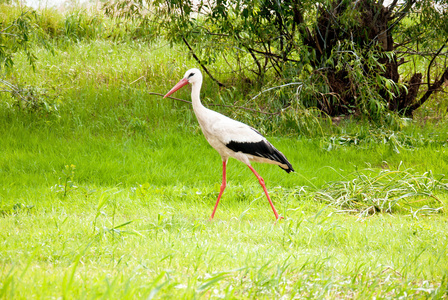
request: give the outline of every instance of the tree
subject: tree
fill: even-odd
[[[261,0],[257,1],[241,0],[226,0],[202,1],[195,5],[192,1],[169,0],[165,1],[137,1],[131,3],[119,0],[107,3],[106,10],[111,15],[130,18],[151,24],[153,30],[165,35],[170,41],[183,43],[207,73],[214,79],[213,64],[219,58],[224,59],[235,74],[242,78],[255,77],[256,82],[263,84],[266,79],[275,77],[281,82],[302,82],[300,97],[292,97],[282,105],[287,106],[296,101],[307,107],[316,107],[326,114],[333,116],[344,114],[363,114],[377,120],[390,111],[409,116],[424,103],[448,81],[447,51],[448,21],[447,0],[430,1],[426,0],[394,0],[387,5],[381,0],[302,0]]]
[[[431,68],[439,57],[448,40],[440,41],[448,32],[446,22],[444,28],[438,25],[444,22],[438,10],[443,8],[435,6],[433,1],[406,1],[397,9],[398,1],[394,1],[386,8],[381,1],[361,0],[356,2],[338,1],[318,12],[318,20],[313,32],[307,31],[304,35],[304,43],[316,52],[316,56],[311,62],[315,68],[323,63],[327,68],[323,70],[331,92],[337,95],[337,106],[330,107],[320,106],[329,114],[346,113],[346,108],[353,106],[370,113],[384,110],[383,105],[387,105],[387,109],[409,116],[448,80],[448,67],[445,62],[437,68],[441,74],[431,83]],[[433,56],[426,68],[427,90],[422,96],[418,96],[423,77],[421,72],[415,69],[405,82],[400,82],[400,66],[421,55]],[[437,38],[433,44],[422,45],[422,41],[429,36]],[[419,43],[427,52],[425,54],[417,50]],[[430,22],[424,25],[422,19]],[[412,24],[406,26],[404,20]],[[438,50],[432,49],[439,46]]]
[[[35,12],[32,10],[26,10],[21,12],[18,16],[9,21],[0,21],[0,72],[5,72],[5,69],[13,67],[13,59],[16,52],[23,50],[27,57],[29,62],[33,67],[36,59],[30,48],[30,40],[34,30],[34,24],[36,16]]]
[[[32,9],[26,7],[14,8],[8,11],[11,15],[0,21],[0,92],[8,92],[16,102],[17,106],[27,108],[28,110],[49,112],[54,110],[48,104],[48,98],[45,93],[40,89],[32,86],[22,87],[5,79],[7,72],[11,70],[14,66],[14,58],[17,53],[21,51],[26,55],[29,64],[35,69],[36,56],[34,54],[32,49],[38,39],[42,45],[52,52],[52,49],[49,44],[44,41],[41,37],[42,33],[41,29],[37,23],[38,14]]]

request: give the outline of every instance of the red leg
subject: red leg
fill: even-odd
[[[220,194],[219,192],[218,198],[214,207],[214,209],[210,218],[211,221],[213,219],[217,208],[221,197],[226,187],[226,168],[227,160],[226,160],[224,161],[223,162],[223,174],[222,183],[220,189]]]
[[[255,175],[259,181],[259,182],[263,189],[271,207],[277,220],[279,220],[279,218],[283,218],[284,217],[280,217],[275,208],[271,200],[266,188],[264,180],[255,170],[252,166],[248,165],[248,166]]]

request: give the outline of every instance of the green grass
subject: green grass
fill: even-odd
[[[190,189],[179,188],[167,193],[165,189],[151,189],[148,195],[142,196],[125,189],[115,188],[96,192],[88,197],[73,195],[49,208],[20,209],[14,215],[2,218],[2,239],[7,242],[2,251],[2,296],[6,298],[19,298],[59,296],[70,298],[146,298],[157,292],[157,298],[173,298],[220,297],[225,295],[229,298],[268,298],[295,295],[301,297],[395,298],[407,296],[437,298],[444,294],[447,281],[441,281],[447,270],[447,258],[446,218],[433,216],[417,219],[410,216],[395,217],[385,215],[364,219],[344,214],[339,216],[325,206],[318,211],[317,205],[305,200],[286,211],[288,218],[275,226],[265,201],[258,200],[255,204],[233,201],[233,205],[223,204],[215,222],[208,222],[205,217],[210,211],[211,193],[198,195]]]
[[[323,129],[326,134],[315,137],[293,131],[282,137],[274,127],[285,128],[283,120],[265,118],[218,107],[216,109],[260,128],[274,145],[287,155],[297,173],[287,174],[275,165],[254,165],[264,178],[276,207],[285,219],[275,224],[273,214],[256,179],[247,167],[234,160],[228,162],[228,184],[214,221],[208,221],[221,184],[221,158],[205,141],[189,105],[149,94],[167,92],[189,67],[197,66],[182,49],[167,47],[162,41],[153,44],[94,41],[58,45],[53,56],[45,50],[38,50],[37,72],[32,72],[24,59],[18,56],[15,69],[7,78],[12,81],[45,89],[48,102],[57,106],[57,110],[30,111],[13,107],[15,100],[2,92],[0,98],[0,297],[7,299],[58,298],[74,299],[197,298],[257,299],[288,298],[446,298],[448,285],[447,182],[443,175],[448,173],[447,131],[439,124],[411,124],[396,132],[381,128],[372,129],[365,123],[353,121]],[[374,198],[379,201],[397,201],[393,211],[364,211]],[[202,98],[216,99],[226,93],[206,79]],[[186,90],[175,95],[188,100],[190,93]],[[350,201],[347,208],[340,199]]]

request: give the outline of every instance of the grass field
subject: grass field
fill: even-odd
[[[273,130],[266,119],[221,108],[216,109],[257,127],[289,158],[297,173],[287,174],[276,166],[254,165],[265,180],[277,209],[286,218],[277,223],[256,179],[247,167],[233,160],[228,163],[228,184],[214,221],[208,219],[219,191],[221,176],[221,158],[205,141],[189,105],[148,93],[166,93],[188,68],[196,66],[185,53],[162,43],[120,43],[93,41],[58,45],[53,56],[45,49],[38,50],[36,73],[19,57],[14,71],[7,76],[9,80],[36,87],[46,105],[30,110],[14,107],[15,100],[4,92],[0,96],[0,296],[5,299],[97,299],[171,298],[184,299],[211,298],[241,299],[304,298],[316,299],[363,298],[387,299],[392,298],[448,298],[447,208],[448,136],[445,119],[435,123],[413,122],[398,131],[370,127],[364,122],[352,120],[324,129],[325,135],[313,136],[287,131],[287,135],[279,134],[284,125],[277,119]],[[203,92],[203,99],[215,99],[224,93],[207,80]],[[175,95],[189,100],[188,89]]]

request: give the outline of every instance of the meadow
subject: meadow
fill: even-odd
[[[54,44],[53,52],[36,45],[36,71],[32,70],[23,54],[16,57],[14,69],[5,77],[18,85],[38,102],[21,102],[8,93],[0,93],[0,297],[6,299],[165,299],[216,299],[303,299],[404,299],[446,299],[448,295],[448,191],[448,138],[446,115],[438,115],[435,121],[426,117],[437,105],[422,108],[422,117],[405,121],[399,129],[371,125],[364,120],[346,119],[338,125],[322,121],[321,135],[288,128],[289,121],[221,106],[212,108],[255,126],[288,157],[297,172],[288,175],[277,166],[254,164],[255,168],[265,180],[273,201],[284,219],[276,222],[261,188],[249,168],[234,160],[229,161],[227,187],[214,220],[208,221],[222,181],[220,156],[206,143],[189,104],[151,94],[165,94],[183,75],[186,69],[197,66],[185,49],[159,40],[118,42],[111,40],[68,41]],[[202,95],[204,104],[229,104],[229,93],[206,78]],[[189,90],[185,89],[174,96],[189,100]],[[245,101],[249,96],[239,92],[232,100]]]

